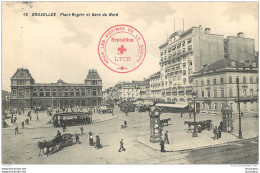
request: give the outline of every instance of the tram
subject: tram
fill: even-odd
[[[63,113],[58,113],[53,115],[53,126],[56,127],[60,127],[64,125],[67,126],[80,125],[84,124],[88,124],[92,123],[92,113],[90,112],[67,112]]]

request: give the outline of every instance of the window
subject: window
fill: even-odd
[[[224,89],[222,89],[221,92],[221,97],[224,98]]]
[[[220,79],[220,83],[223,84],[224,84],[224,78],[222,76]]]
[[[233,97],[233,90],[231,89],[229,89],[229,93],[230,97]]]
[[[258,76],[256,79],[256,83],[258,83]]]
[[[253,89],[250,89],[250,96],[253,96]]]
[[[230,75],[229,79],[229,83],[232,83],[232,77]]]
[[[74,96],[74,90],[73,88],[70,92],[70,96]]]
[[[49,97],[50,97],[50,89],[46,89],[46,96]]]
[[[254,77],[250,76],[250,83],[253,83],[253,78]]]
[[[183,68],[186,68],[186,63],[187,62],[183,63]]]
[[[65,94],[64,92],[66,98],[67,96],[68,98],[69,92],[68,94],[68,89],[65,89]]]
[[[247,77],[243,76],[243,81],[244,85],[246,82],[246,78]]]
[[[201,94],[203,98],[204,96],[204,91],[201,91]]]
[[[208,106],[208,110],[211,110],[211,104],[209,102]]]
[[[236,83],[239,83],[239,77],[236,77]]]
[[[85,89],[82,89],[81,91],[81,95],[84,96],[85,96]]]
[[[53,92],[52,94],[55,98],[57,96],[56,89],[53,89]]]
[[[91,90],[93,91],[93,94],[95,97],[96,93],[96,89]]]
[[[76,96],[80,96],[80,90],[78,89],[76,89]]]
[[[208,79],[207,81],[207,85],[210,85],[210,80]]]
[[[214,110],[217,110],[217,103],[215,103],[214,106]]]
[[[214,97],[217,97],[217,90],[214,90]]]
[[[19,92],[19,96],[22,97],[23,97],[23,91],[24,93],[23,89],[20,89]]]
[[[188,47],[188,51],[192,51],[192,45],[189,45]]]
[[[210,90],[208,90],[207,93],[208,97],[210,97]]]
[[[184,70],[183,73],[184,76],[186,76],[186,70]]]
[[[13,90],[13,96],[16,96],[16,90]]]
[[[43,97],[44,95],[44,90],[42,89],[40,89],[40,97]]]
[[[204,81],[205,80],[201,79],[201,86],[204,86]]]
[[[215,78],[214,81],[214,85],[218,84],[217,83]]]
[[[246,89],[243,89],[243,95],[246,96],[247,94],[247,93]]]
[[[189,45],[192,41],[192,38],[190,38],[187,40],[188,42]]]
[[[196,86],[198,86],[198,80],[196,80]]]

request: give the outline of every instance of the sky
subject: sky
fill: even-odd
[[[175,21],[175,30],[182,30],[184,21],[184,30],[200,25],[204,28],[211,28],[211,33],[227,36],[235,36],[239,32],[244,32],[245,37],[255,39],[256,50],[258,50],[258,2],[34,2],[30,4],[22,2],[2,2],[2,89],[10,92],[10,79],[17,69],[23,67],[29,70],[36,83],[51,83],[61,79],[65,82],[70,83],[83,83],[90,69],[96,69],[103,82],[103,90],[114,85],[119,81],[142,80],[159,71],[160,71],[159,61],[160,59],[159,46],[164,43],[168,37],[174,32],[174,19]],[[98,43],[103,33],[109,28],[119,24],[126,24],[135,27],[143,36],[146,43],[146,56],[141,66],[132,72],[122,74],[114,72],[104,66],[99,57],[98,52]],[[89,17],[59,16],[62,13],[118,13],[118,17]],[[56,17],[38,16],[32,16],[32,13],[56,13]],[[23,13],[28,13],[28,16],[24,16]]]

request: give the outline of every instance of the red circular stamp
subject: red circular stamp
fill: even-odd
[[[132,71],[138,68],[142,63],[145,57],[146,53],[146,46],[144,38],[138,30],[131,26],[122,24],[122,25],[111,26],[108,30],[107,29],[100,39],[98,46],[98,50],[99,56],[102,62],[106,67],[115,72],[120,73],[127,73]]]

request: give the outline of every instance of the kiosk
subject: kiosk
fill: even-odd
[[[232,111],[232,107],[227,105],[226,105],[222,107],[222,120],[223,124],[222,129],[223,132],[233,132],[233,126]]]
[[[159,142],[160,142],[162,135],[162,127],[160,121],[160,116],[161,112],[159,108],[153,106],[153,108],[152,106],[149,112],[150,120],[150,142],[154,143]]]

